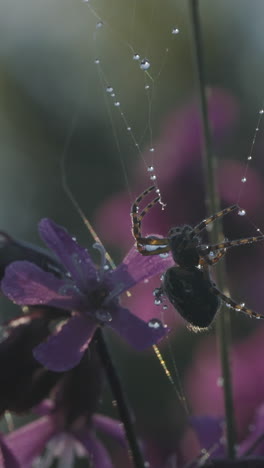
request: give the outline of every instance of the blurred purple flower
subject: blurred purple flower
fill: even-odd
[[[240,444],[239,452],[242,456],[246,451],[264,430],[264,381],[262,353],[264,336],[264,328],[261,327],[246,339],[239,343],[236,343],[233,347],[231,356],[233,388],[233,395],[238,443]],[[186,393],[195,416],[208,415],[219,419],[224,417],[224,412],[223,393],[221,385],[221,371],[215,342],[211,337],[202,343],[195,355],[194,359],[186,377]],[[264,444],[262,443],[254,454],[259,454],[264,455]]]
[[[197,100],[193,100],[181,109],[173,113],[164,123],[158,140],[155,144],[154,163],[158,186],[167,205],[164,211],[154,208],[155,216],[147,216],[144,220],[144,227],[147,232],[158,232],[164,236],[173,225],[198,222],[205,215],[204,204],[204,181],[202,171],[202,131],[199,104]],[[127,248],[131,240],[131,222],[127,214],[131,206],[131,199],[127,191],[107,199],[98,214],[96,223],[98,231],[105,237],[105,241]],[[208,94],[209,117],[214,143],[220,142],[224,135],[233,129],[237,116],[237,105],[234,98],[224,90],[218,89],[212,89]],[[150,183],[146,179],[146,166],[140,163],[136,171],[133,192],[136,196]],[[144,160],[149,161],[149,152],[145,151]],[[220,196],[224,197],[224,188],[222,183]],[[233,197],[237,197],[237,192],[233,191]],[[223,182],[225,174],[221,174]]]
[[[23,468],[23,467],[16,458],[13,453],[7,445],[4,439],[4,436],[0,436],[0,466],[4,468]]]
[[[27,261],[15,262],[7,267],[1,285],[3,291],[11,300],[20,305],[41,305],[52,306],[61,309],[71,311],[73,316],[53,335],[46,342],[41,344],[34,349],[34,356],[42,364],[49,369],[55,371],[65,371],[78,364],[95,331],[98,326],[105,325],[113,329],[137,350],[143,350],[154,344],[165,335],[167,331],[158,320],[154,319],[148,324],[120,305],[119,295],[138,283],[145,280],[158,273],[162,272],[172,264],[171,257],[163,258],[156,256],[144,257],[138,253],[136,249],[132,248],[121,264],[115,270],[110,270],[106,263],[105,252],[101,244],[95,244],[101,255],[101,267],[97,269],[89,256],[88,251],[79,245],[64,229],[48,219],[43,219],[39,225],[40,235],[49,248],[53,251],[68,273],[63,278],[59,278],[48,272],[44,271],[36,265]]]
[[[36,458],[41,456],[46,447],[45,453],[41,458],[41,463],[45,466],[50,466],[56,457],[59,459],[60,466],[65,466],[70,467],[74,465],[75,456],[86,457],[92,461],[94,468],[112,468],[112,463],[110,457],[102,444],[96,436],[97,431],[101,432],[111,437],[126,448],[126,439],[122,424],[118,421],[102,415],[94,414],[89,424],[86,423],[85,418],[80,417],[71,427],[65,425],[62,412],[55,409],[51,401],[46,403],[46,414],[37,420],[22,427],[9,434],[5,438],[5,444],[20,463],[22,468],[30,468],[33,462]],[[15,465],[10,465],[10,468],[15,468]]]

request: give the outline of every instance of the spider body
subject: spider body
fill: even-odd
[[[264,317],[247,308],[244,304],[237,303],[219,291],[211,278],[209,268],[221,259],[229,248],[259,241],[264,240],[263,235],[219,243],[214,245],[204,245],[199,234],[205,229],[208,224],[238,208],[237,204],[230,206],[205,219],[194,227],[187,225],[171,228],[166,238],[158,238],[153,236],[143,237],[141,231],[141,224],[142,220],[149,210],[160,200],[159,195],[140,212],[139,203],[150,193],[156,190],[156,186],[151,186],[139,195],[133,204],[131,212],[132,220],[132,230],[137,246],[138,251],[143,255],[156,255],[171,252],[175,264],[164,273],[161,286],[154,291],[156,304],[161,304],[164,294],[180,314],[188,323],[191,329],[203,329],[208,327],[214,319],[219,308],[221,300],[230,308],[243,312],[251,317],[260,318]]]
[[[195,267],[186,269],[187,268],[177,267],[176,266],[168,269],[164,274],[160,294],[165,294],[169,300],[181,316],[190,324],[190,328],[197,329],[207,328],[213,320],[220,306],[220,298],[212,291],[212,284],[210,279],[205,279],[202,271]]]
[[[197,248],[200,243],[200,238],[197,236],[192,237],[193,228],[188,225],[184,225],[184,226],[173,228],[169,230],[168,237],[168,245],[172,254],[174,260],[177,265],[181,266],[186,267],[199,266],[199,256]]]

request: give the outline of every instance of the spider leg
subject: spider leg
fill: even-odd
[[[140,253],[145,256],[156,255],[162,254],[164,253],[168,253],[170,250],[169,246],[164,247],[164,243],[163,242],[163,247],[158,247],[152,250],[149,250],[144,247],[140,244],[137,244],[137,248]]]
[[[226,251],[225,247],[224,249],[219,249],[219,252],[214,256],[211,259],[209,255],[208,255],[200,257],[199,265],[203,267],[206,265],[210,265],[211,266],[215,264],[225,255]]]
[[[217,289],[217,287],[213,285],[212,288],[212,292],[220,297],[222,300],[227,306],[227,307],[231,308],[240,312],[242,312],[252,317],[254,317],[258,319],[264,319],[264,315],[258,314],[250,309],[246,308],[244,303],[238,304],[240,303],[237,303]]]
[[[218,244],[201,246],[203,252],[214,251],[224,249],[228,249],[234,247],[251,243],[253,243],[264,240],[264,235],[260,235],[262,236],[255,236],[236,240],[230,241],[225,241],[221,243]]]
[[[132,227],[133,236],[134,236],[136,240],[141,237],[141,221],[142,219],[145,215],[151,208],[153,206],[159,201],[160,197],[157,197],[144,208],[140,214],[139,213],[139,204],[143,198],[156,189],[156,186],[151,186],[141,193],[136,199],[132,206],[131,211],[132,223],[133,229]]]
[[[207,218],[194,227],[192,237],[193,237],[199,233],[204,229],[205,229],[207,225],[213,222],[217,219],[222,217],[238,208],[238,205],[233,205],[231,206],[226,208]]]

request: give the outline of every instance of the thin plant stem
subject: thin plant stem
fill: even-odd
[[[203,166],[206,189],[206,201],[207,211],[209,215],[218,211],[220,205],[215,183],[215,176],[214,172],[215,164],[212,142],[206,95],[202,37],[201,31],[199,11],[199,0],[190,0],[190,11],[193,34],[194,52],[198,78],[198,85],[199,89],[203,139]],[[223,382],[227,440],[227,449],[229,458],[235,459],[235,447],[236,437],[234,413],[232,390],[231,372],[229,351],[230,345],[230,316],[227,310],[222,310],[217,320],[217,332],[220,354]],[[225,284],[225,268],[223,260],[217,265],[216,272],[216,277],[219,288],[223,291]],[[212,231],[209,234],[211,242],[220,242],[223,237],[221,227],[218,223],[214,223]]]
[[[107,376],[112,392],[117,404],[119,415],[124,427],[129,448],[129,453],[135,468],[145,468],[146,466],[144,458],[137,438],[135,432],[128,404],[120,379],[109,350],[102,328],[98,328],[95,334],[94,339],[97,344],[97,350]]]

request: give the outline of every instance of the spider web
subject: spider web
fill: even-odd
[[[159,0],[142,2],[136,1],[128,2],[88,0],[83,2],[89,24],[91,40],[90,53],[90,61],[98,78],[96,93],[100,108],[105,110],[105,116],[109,126],[122,175],[123,184],[131,202],[135,195],[135,183],[132,174],[136,165],[140,165],[144,189],[154,182],[160,194],[159,175],[160,160],[156,156],[156,141],[158,140],[160,128],[174,107],[182,103],[181,91],[182,78],[176,65],[180,66],[182,40],[186,45],[191,39],[187,24],[188,12],[182,2],[163,2]],[[252,160],[263,112],[261,106],[249,154],[240,156],[243,163],[242,175],[239,187],[234,190],[234,202],[241,203],[249,169]],[[159,359],[183,406],[186,400],[170,343],[168,344],[170,356],[164,360],[162,355]],[[94,238],[98,241],[98,237],[90,223],[81,211],[79,205],[75,204]],[[247,218],[254,228],[260,233],[261,229],[247,216],[247,212],[242,205],[238,214]],[[185,60],[191,70],[192,53],[190,49]],[[161,192],[161,206],[165,209],[166,190]],[[67,152],[66,144],[62,168],[64,174]],[[193,74],[189,81],[195,89],[195,78]],[[65,178],[64,183],[68,192],[72,197]],[[172,374],[168,369],[167,364],[172,363]]]

